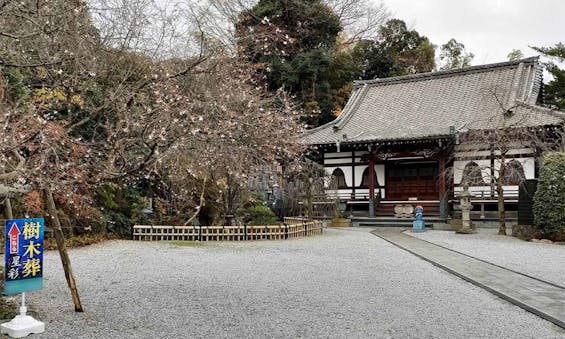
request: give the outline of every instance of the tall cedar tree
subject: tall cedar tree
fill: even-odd
[[[308,116],[303,117],[308,124],[316,124],[331,120],[334,108],[330,92],[330,78],[331,54],[338,35],[342,28],[339,19],[328,6],[319,0],[262,0],[250,10],[242,12],[236,30],[239,46],[239,52],[258,66],[260,75],[265,79],[270,90],[284,89],[295,95],[297,100],[302,103]]]

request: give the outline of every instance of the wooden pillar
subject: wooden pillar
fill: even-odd
[[[375,175],[375,171],[374,167],[375,163],[375,159],[372,155],[369,158],[369,173],[368,171],[369,177],[369,217],[374,217],[375,215],[375,179],[374,181]]]
[[[439,180],[438,185],[440,206],[439,207],[440,217],[443,218],[447,217],[447,202],[446,179],[446,164],[445,155],[440,155],[439,160],[438,158],[439,164]]]
[[[490,196],[493,200],[495,197],[496,186],[495,177],[495,148],[493,143],[491,143],[490,146],[490,192]]]
[[[355,198],[355,151],[352,151],[352,159],[351,163],[352,175],[352,183],[351,188],[352,186],[351,200],[354,200]]]

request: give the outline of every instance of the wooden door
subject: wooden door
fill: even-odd
[[[438,182],[438,164],[435,162],[428,162],[424,163],[391,163],[386,165],[386,200],[407,200],[414,197],[420,200],[437,200],[439,195]]]

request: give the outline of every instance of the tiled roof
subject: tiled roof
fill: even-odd
[[[450,130],[473,129],[485,129],[500,126],[505,112],[512,111],[511,118],[506,121],[506,126],[522,127],[557,124],[565,118],[562,113],[535,106],[542,83],[542,70],[537,57],[514,61],[469,67],[461,69],[355,82],[351,97],[339,118],[327,124],[308,131],[302,136],[302,142],[309,144],[326,144],[340,142],[358,142],[403,139],[416,139],[450,135]]]

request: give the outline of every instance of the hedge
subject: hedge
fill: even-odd
[[[534,216],[534,226],[541,235],[545,238],[563,240],[560,238],[565,237],[565,152],[549,152],[544,155],[541,165],[537,190],[534,196],[534,204],[533,208]]]

